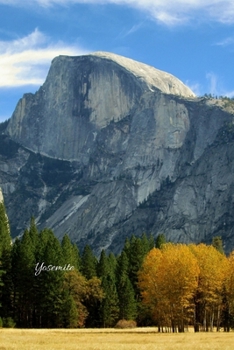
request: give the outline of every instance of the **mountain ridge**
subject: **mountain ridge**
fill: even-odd
[[[35,95],[27,94],[18,104],[4,134],[0,136],[0,181],[14,235],[20,234],[33,214],[40,228],[51,227],[59,239],[66,233],[81,247],[89,243],[98,255],[103,248],[119,252],[126,238],[132,234],[151,233],[155,236],[163,232],[168,240],[180,242],[209,242],[213,234],[222,236],[228,252],[234,245],[233,219],[234,182],[232,174],[234,169],[233,114],[228,112],[224,104],[218,101],[197,97],[185,96],[165,93],[158,89],[146,88],[146,82],[126,68],[126,58],[122,58],[125,68],[112,61],[113,54],[98,53],[77,58],[60,56],[54,59],[45,82]],[[9,155],[5,154],[6,144],[13,150]]]

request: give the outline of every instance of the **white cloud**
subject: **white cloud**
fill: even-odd
[[[134,25],[129,29],[124,28],[124,29],[119,33],[118,38],[124,38],[135,33],[143,26],[143,22],[140,23],[135,25]]]
[[[59,55],[79,55],[87,53],[87,51],[74,45],[68,45],[61,42],[53,43],[52,41],[36,28],[35,31],[27,36],[11,41],[0,41],[0,87],[9,87],[27,85],[41,85],[44,81],[52,59]]]
[[[140,23],[135,25],[134,25],[129,29],[125,35],[126,36],[130,35],[136,32],[142,27],[142,23]]]
[[[216,20],[221,23],[227,24],[231,24],[234,23],[234,4],[233,0],[223,0],[219,1],[214,1],[215,3],[213,7],[212,4],[209,7],[209,12],[210,16]]]
[[[224,96],[228,96],[226,97],[233,98],[234,96],[234,90],[232,91],[227,91],[222,95]]]
[[[234,91],[232,90],[226,90],[228,89],[223,86],[222,80],[216,73],[212,72],[208,72],[205,76],[207,83],[207,84],[202,83],[196,82],[192,82],[188,80],[184,83],[198,96],[201,96],[205,94],[210,94],[215,97],[224,96],[230,97],[234,97]]]
[[[183,15],[179,13],[175,13],[175,12],[171,14],[166,11],[160,11],[154,10],[153,13],[154,16],[158,21],[163,23],[169,26],[173,26],[180,25],[187,23],[189,21],[189,17],[183,14]]]
[[[208,89],[206,92],[211,94],[212,95],[217,96],[221,96],[234,97],[234,92],[232,89],[231,91],[224,87],[222,83],[222,79],[216,74],[214,72],[210,72],[206,74],[206,78],[208,81]]]
[[[124,5],[146,11],[158,21],[170,26],[183,24],[188,22],[193,23],[194,20],[213,20],[218,22],[227,24],[234,23],[234,0],[23,0],[0,0],[0,4],[3,4],[19,6],[28,6],[37,4],[43,7],[48,7],[56,5],[68,6],[76,3],[79,4],[111,4]]]
[[[234,43],[234,37],[228,37],[226,38],[221,41],[216,43],[215,45],[222,46],[226,46],[233,45]]]

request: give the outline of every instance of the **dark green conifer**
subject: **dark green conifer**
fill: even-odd
[[[74,265],[77,270],[80,270],[81,268],[81,260],[80,253],[78,247],[74,242],[72,245],[72,254],[74,261]]]
[[[15,320],[18,326],[23,327],[32,327],[33,325],[34,300],[35,296],[35,279],[34,272],[36,260],[35,259],[35,248],[30,236],[29,231],[25,230],[21,241],[16,240],[13,247],[12,258],[12,272],[14,288],[14,300],[13,300]]]
[[[224,254],[223,244],[222,239],[220,236],[216,236],[212,238],[212,246],[216,249],[222,254]]]
[[[116,282],[116,274],[117,260],[114,254],[112,253],[110,253],[108,257],[109,274],[111,276],[112,280]]]
[[[117,261],[116,274],[116,278],[117,288],[119,303],[119,318],[128,320],[136,318],[137,305],[135,297],[134,289],[128,276],[129,272],[129,261],[126,252],[123,250]]]
[[[149,251],[152,250],[155,246],[155,240],[152,234],[152,232],[149,237]]]
[[[118,258],[117,260],[116,271],[116,278],[117,282],[119,281],[122,275],[124,275],[128,276],[129,270],[129,260],[126,252],[123,250],[121,254]]]
[[[101,253],[100,258],[97,264],[97,276],[100,278],[106,277],[109,273],[110,268],[109,270],[108,257],[106,255],[105,250],[102,250]]]
[[[143,247],[141,239],[134,236],[132,236],[130,240],[130,245],[128,251],[128,255],[127,255],[129,263],[129,267],[128,276],[131,282],[135,292],[135,296],[137,300],[140,298],[140,292],[138,288],[138,272],[140,269],[143,263],[144,258],[146,254],[146,249]]]
[[[61,243],[62,251],[63,256],[64,264],[68,265],[69,263],[71,266],[75,266],[73,267],[78,270],[80,265],[80,261],[79,252],[77,246],[71,243],[70,239],[66,233],[63,238]]]
[[[30,221],[29,234],[29,235],[31,239],[32,245],[34,249],[34,253],[35,253],[38,245],[39,239],[38,235],[39,235],[35,221],[34,217],[32,217]]]
[[[118,287],[119,307],[119,317],[120,319],[133,320],[136,318],[137,312],[137,303],[135,299],[133,286],[132,285],[128,276],[123,275],[118,283]]]
[[[62,327],[67,328],[76,328],[78,325],[78,312],[76,304],[73,297],[72,296],[67,290],[64,290],[62,296],[62,305],[61,309],[62,321]]]
[[[149,240],[146,234],[147,233],[143,233],[141,237],[141,243],[144,256],[145,255],[149,252],[150,248],[149,244]]]
[[[0,203],[0,259],[3,260],[5,256],[5,254],[9,255],[11,250],[11,245],[10,228],[8,219],[3,201],[1,202]],[[0,191],[0,197],[1,195],[1,189]]]
[[[81,262],[81,271],[83,275],[84,276],[88,279],[90,279],[95,276],[96,276],[97,260],[92,251],[89,245],[86,245],[83,252]]]
[[[63,256],[61,246],[58,240],[54,235],[52,230],[48,229],[44,229],[39,236],[39,245],[37,265],[37,271],[42,267],[41,272],[36,277],[37,285],[38,289],[35,297],[37,303],[36,308],[38,311],[36,319],[37,325],[39,327],[61,327],[63,322],[62,318],[63,302],[62,294],[63,295],[64,270],[52,270],[51,266],[64,266]],[[51,269],[48,271],[49,265]],[[43,270],[44,266],[46,270]]]
[[[113,327],[116,323],[118,321],[119,315],[119,305],[118,296],[115,283],[109,274],[102,277],[102,283],[101,285],[103,289],[104,295],[104,297],[102,301],[100,306],[101,322],[101,326],[106,327]]]
[[[10,227],[3,200],[1,189],[0,190],[0,317],[9,317],[11,312],[11,301],[10,299],[11,295],[12,281],[10,273],[11,269],[11,253],[12,245],[11,247]]]
[[[156,248],[161,249],[162,245],[166,243],[166,239],[164,234],[162,233],[158,235],[156,239],[155,246]]]

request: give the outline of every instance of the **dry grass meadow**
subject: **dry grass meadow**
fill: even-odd
[[[158,350],[234,350],[234,332],[228,333],[192,333],[194,332],[170,334],[172,333],[158,334],[156,328],[136,328],[129,330],[101,329],[81,329],[77,330],[71,329],[42,329],[38,330],[34,329],[0,329],[0,350],[120,350],[124,349],[129,350],[149,350],[153,349]]]

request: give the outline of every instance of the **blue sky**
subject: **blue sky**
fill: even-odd
[[[76,55],[87,54],[96,51],[107,51],[122,55],[145,63],[173,74],[185,83],[198,95],[208,94],[234,96],[234,0],[228,0],[54,0],[0,0],[0,122],[11,116],[18,100],[25,92],[35,92],[45,80],[52,59],[59,54]]]

